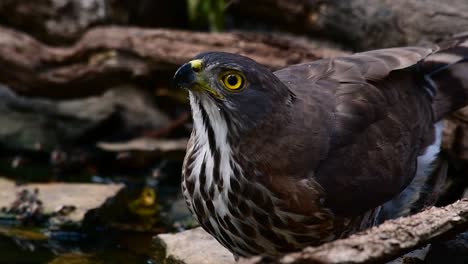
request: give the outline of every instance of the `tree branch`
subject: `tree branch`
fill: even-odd
[[[440,208],[431,208],[415,215],[388,221],[378,226],[351,236],[349,238],[333,241],[322,245],[318,247],[310,247],[306,248],[300,252],[288,254],[278,259],[273,259],[265,257],[256,257],[241,261],[242,264],[285,263],[291,264],[308,263],[382,263],[389,261],[439,238],[455,234],[461,231],[468,229],[468,199],[462,199],[448,206]]]
[[[90,30],[75,44],[69,47],[49,47],[20,32],[0,27],[0,81],[21,94],[33,96],[42,96],[54,98],[69,98],[92,95],[103,91],[119,83],[144,79],[149,80],[157,76],[169,81],[176,68],[200,52],[213,51],[223,51],[243,54],[275,69],[291,64],[344,54],[339,50],[324,48],[303,39],[266,34],[241,32],[212,34],[160,29],[151,30],[126,27],[103,27]]]

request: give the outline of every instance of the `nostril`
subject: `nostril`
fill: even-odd
[[[201,72],[202,68],[202,62],[199,60],[194,60],[190,62],[192,70],[197,73],[200,72]]]
[[[192,69],[193,71],[198,73],[199,72],[201,71],[201,67],[200,66],[196,66],[192,65]]]

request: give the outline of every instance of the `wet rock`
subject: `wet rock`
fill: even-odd
[[[123,184],[100,184],[78,183],[58,183],[36,184],[31,184],[16,186],[13,182],[0,177],[0,208],[10,208],[17,198],[17,194],[26,191],[33,193],[37,192],[38,199],[41,201],[44,213],[51,216],[50,222],[55,224],[66,223],[79,223],[83,220],[86,213],[91,210],[102,206],[109,198],[113,197],[123,188]]]
[[[182,197],[177,197],[180,199],[170,201],[170,209],[165,217],[169,223],[173,223],[172,226],[178,230],[181,231],[189,228],[193,228],[199,226],[197,221],[189,211],[185,201]]]
[[[26,188],[38,189],[41,195],[41,199],[43,202],[45,211],[51,211],[55,212],[65,206],[73,205],[76,209],[64,216],[66,219],[75,222],[81,221],[89,210],[97,208],[106,202],[106,200],[114,196],[123,188],[123,184],[94,184],[84,183],[80,184],[76,183],[71,184],[63,183],[52,183],[50,184],[32,184],[26,185]]]
[[[85,138],[89,140],[104,140],[108,137],[137,136],[143,129],[157,129],[166,125],[169,121],[168,117],[158,110],[147,93],[133,86],[121,86],[110,90],[100,96],[74,100],[56,101],[46,99],[30,98],[18,96],[4,86],[0,86],[0,135],[0,144],[11,149],[21,149],[34,151],[39,150],[50,151],[60,145],[72,144]]]
[[[39,198],[39,190],[37,189],[32,190],[24,189],[18,192],[17,192],[15,201],[7,208],[2,208],[2,213],[11,219],[15,219],[17,223],[21,223],[23,225],[39,225],[48,219],[44,213],[44,209],[42,201]],[[6,219],[3,216],[2,219]]]
[[[197,228],[174,234],[161,234],[156,237],[154,241],[156,248],[161,250],[165,263],[190,264],[214,264],[223,263],[227,264],[235,262],[233,255],[210,235],[201,228]],[[160,255],[155,258],[159,260]]]
[[[5,178],[0,178],[0,208],[10,206],[8,205],[12,204],[15,199],[16,191],[16,186],[14,182]]]

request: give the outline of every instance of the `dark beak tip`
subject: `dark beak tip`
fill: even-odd
[[[190,64],[191,63],[186,63],[180,67],[175,73],[172,82],[172,87],[179,88],[187,88],[191,86],[195,80],[195,74]]]

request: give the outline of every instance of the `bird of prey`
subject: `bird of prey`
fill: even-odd
[[[190,210],[204,228],[236,256],[275,255],[339,238],[375,224],[384,211],[398,213],[407,210],[416,199],[408,199],[427,189],[422,186],[438,180],[421,177],[416,181],[415,176],[422,166],[422,158],[430,145],[437,142],[434,125],[447,114],[465,105],[468,101],[468,36],[460,36],[438,47],[407,47],[376,50],[290,66],[274,72],[246,57],[234,54],[219,52],[202,53],[179,68],[174,77],[174,85],[188,89],[194,125],[183,166],[182,191]]]

